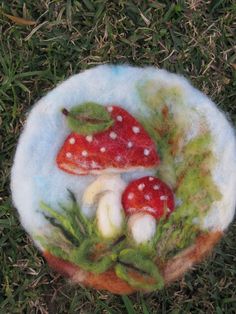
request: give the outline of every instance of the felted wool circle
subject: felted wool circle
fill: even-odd
[[[27,121],[18,143],[11,175],[11,187],[14,204],[18,211],[23,226],[51,266],[74,281],[83,285],[120,294],[127,294],[136,291],[146,292],[159,289],[180,277],[207,254],[221,237],[233,219],[236,200],[236,143],[233,129],[223,114],[209,98],[193,87],[181,76],[151,67],[140,68],[128,66],[102,65],[73,76],[58,86],[37,102],[29,114]],[[142,196],[146,203],[141,206]],[[169,201],[173,194],[173,202]]]

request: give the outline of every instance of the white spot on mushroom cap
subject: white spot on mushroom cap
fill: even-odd
[[[71,158],[72,157],[72,153],[68,152],[67,151],[66,156],[67,158]]]
[[[116,161],[121,161],[122,159],[123,158],[119,155],[115,157]]]
[[[86,137],[86,141],[91,142],[93,141],[93,136],[91,135],[87,135]]]
[[[160,200],[167,200],[168,198],[169,197],[165,195],[161,195],[163,196],[160,196]]]
[[[75,145],[75,139],[76,138],[72,137],[69,139],[69,143],[73,145],[74,143]]]
[[[134,145],[133,144],[130,140],[127,144],[127,147],[130,148]]]
[[[120,115],[119,115],[116,117],[117,121],[122,122],[123,121],[123,117]]]
[[[100,153],[101,151],[102,153],[106,151],[106,148],[105,147],[101,147],[100,149]]]
[[[82,151],[81,155],[84,157],[88,156],[88,152],[85,150],[83,151]]]
[[[149,177],[149,181],[153,181],[155,179],[153,177]]]
[[[144,155],[147,156],[151,153],[150,152],[148,149],[144,149]]]
[[[141,191],[145,188],[145,184],[143,183],[142,183],[138,185],[138,190]]]
[[[151,201],[151,196],[147,194],[145,194],[144,197],[144,199],[149,201],[150,199]]]
[[[117,138],[117,134],[116,133],[112,131],[112,133],[111,131],[109,135],[112,140],[113,138],[113,140]]]
[[[156,209],[149,206],[146,206],[142,207],[142,212],[144,213],[155,214],[156,213]]]
[[[127,200],[132,200],[134,197],[134,193],[130,192],[127,197],[129,199]]]
[[[99,166],[97,162],[93,161],[91,163],[91,167],[93,168],[97,168]]]
[[[140,128],[136,126],[133,126],[132,129],[133,133],[138,134],[140,132]]]
[[[159,190],[160,188],[161,187],[157,184],[156,183],[153,187],[154,190]]]

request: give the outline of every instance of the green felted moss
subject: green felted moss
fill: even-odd
[[[181,116],[172,114],[171,107],[174,104],[181,108],[182,113],[187,114],[188,110],[193,110],[186,107],[182,98],[181,90],[177,87],[155,89],[155,82],[147,81],[138,87],[142,102],[149,111],[148,117],[140,120],[155,142],[161,158],[161,163],[157,170],[157,176],[172,187],[177,201],[177,205],[175,210],[168,219],[159,221],[153,242],[153,246],[157,248],[157,256],[163,260],[175,254],[179,250],[189,246],[200,232],[202,232],[200,224],[214,201],[220,199],[221,195],[212,178],[211,171],[214,165],[215,161],[211,151],[212,139],[211,134],[203,117],[202,120],[202,132],[187,142],[188,126],[185,122],[181,123]]]
[[[112,267],[117,271],[117,275],[124,280],[135,287],[142,286],[143,289],[151,290],[161,288],[163,281],[157,267],[152,261],[150,257],[155,255],[153,250],[144,247],[140,250],[131,248],[127,250],[131,243],[125,234],[114,241],[101,239],[97,232],[93,222],[84,217],[74,197],[72,192],[69,192],[71,197],[71,202],[65,206],[62,206],[64,210],[61,214],[57,212],[42,202],[41,207],[44,213],[50,214],[51,216],[44,215],[52,225],[52,232],[49,237],[41,235],[36,237],[37,239],[45,249],[55,256],[71,262],[85,270],[97,274],[102,273]],[[151,277],[158,282],[145,284],[133,279],[128,270],[133,270],[141,276]],[[57,223],[52,222],[52,217],[56,219]]]
[[[172,86],[170,87],[166,86],[162,86],[157,88],[157,85],[155,81],[151,80],[147,80],[145,81],[141,81],[138,85],[137,87],[140,97],[144,103],[148,104],[149,108],[150,109],[154,112],[156,112],[160,106],[164,106],[162,105],[168,103],[173,103],[175,104],[180,103],[183,99],[183,97],[181,89],[179,86]]]
[[[104,254],[98,254],[101,256],[92,258],[93,253],[95,252],[95,248],[98,243],[99,245],[99,240],[97,239],[92,239],[88,238],[90,239],[85,239],[82,243],[78,248],[73,249],[70,255],[70,261],[78,265],[85,270],[97,274],[102,273],[111,267],[116,259],[116,254],[111,251],[109,252],[104,252]]]
[[[70,215],[64,214],[59,213],[51,208],[46,204],[42,202],[41,203],[41,207],[43,210],[51,215],[51,217],[55,218],[59,224],[59,225],[64,231],[68,233],[74,238],[81,242],[82,235],[82,231],[83,229],[76,227],[75,229],[75,224],[76,220],[71,210]]]

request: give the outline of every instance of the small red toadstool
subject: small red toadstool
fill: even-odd
[[[141,243],[146,242],[151,239],[155,232],[156,226],[156,220],[158,220],[162,217],[168,216],[174,209],[174,197],[172,192],[170,188],[163,182],[159,179],[155,177],[151,176],[146,176],[131,182],[126,188],[122,196],[122,204],[126,214],[129,218],[128,225],[132,235],[134,239],[137,243]]]

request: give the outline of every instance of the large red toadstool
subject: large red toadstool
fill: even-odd
[[[99,174],[130,171],[142,168],[153,168],[159,164],[159,158],[153,141],[140,123],[130,114],[125,110],[116,106],[108,106],[107,109],[114,121],[113,125],[106,130],[93,134],[80,134],[73,132],[68,136],[58,154],[56,160],[59,168],[69,173],[78,175],[91,174]]]

